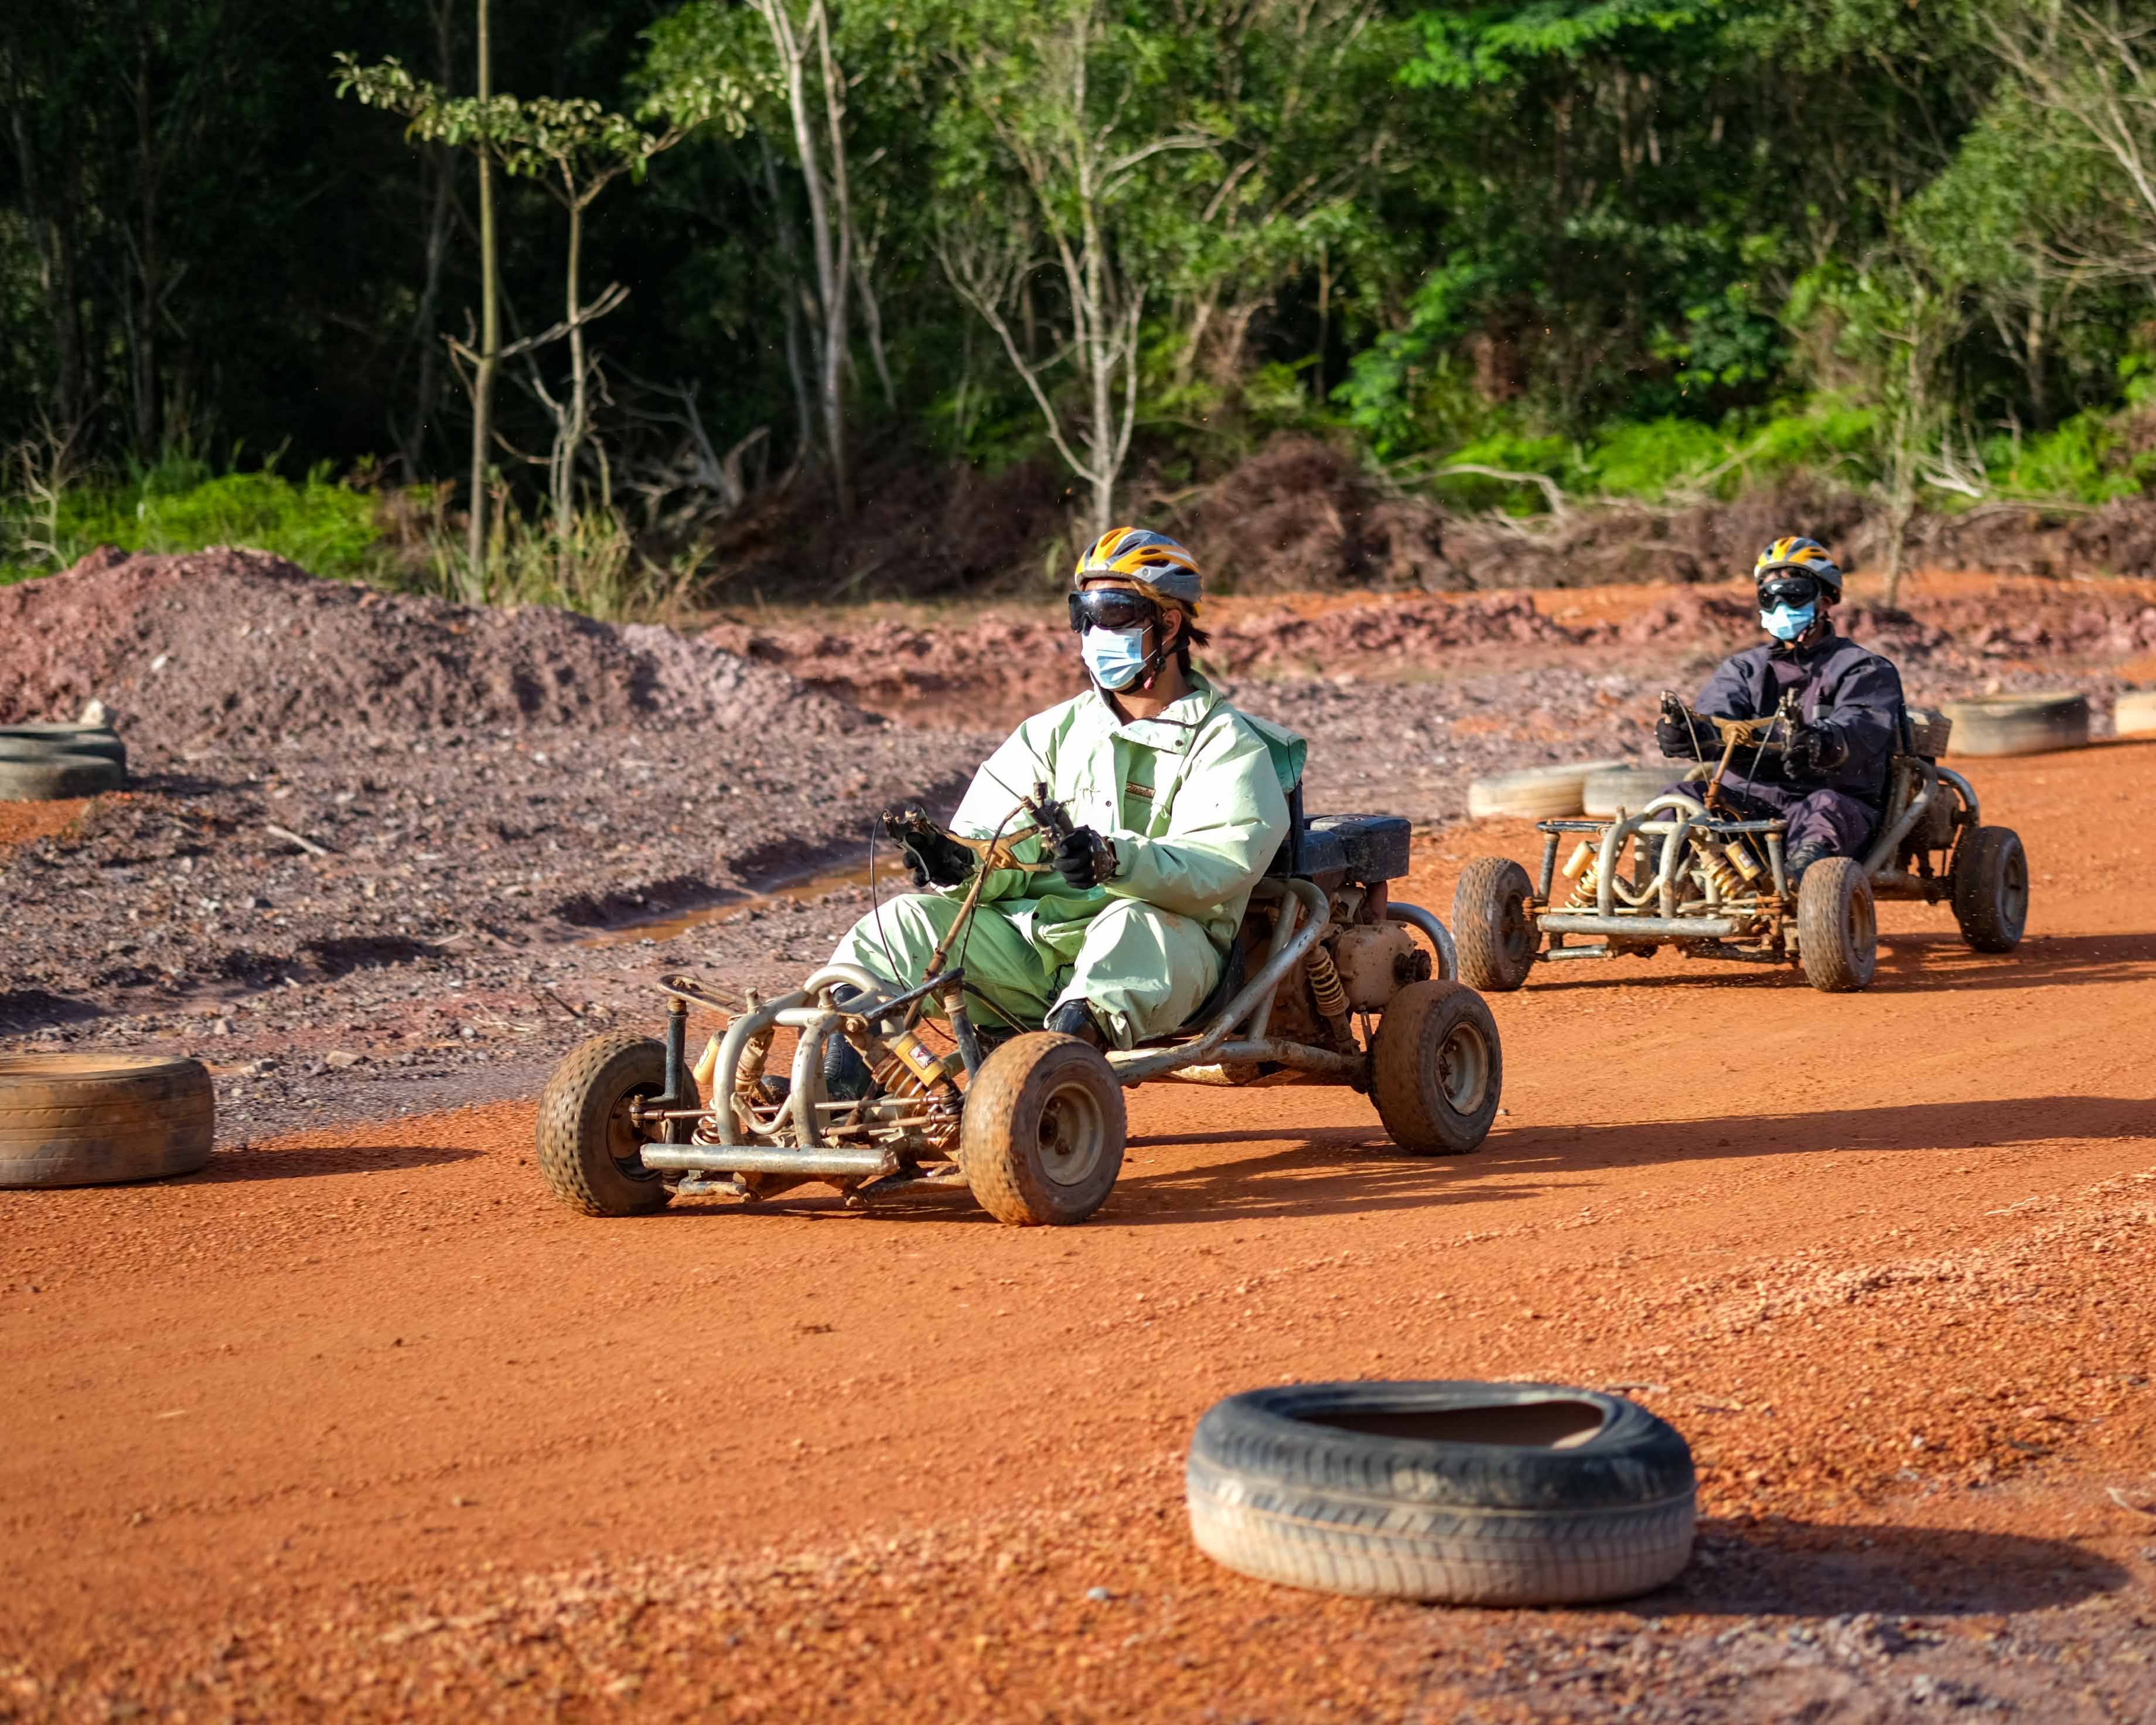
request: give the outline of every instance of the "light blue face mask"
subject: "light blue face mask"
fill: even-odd
[[[1081,654],[1090,675],[1099,686],[1111,691],[1124,690],[1135,681],[1146,667],[1148,660],[1144,649],[1145,629],[1142,626],[1119,631],[1090,626],[1083,632]]]
[[[1786,642],[1796,640],[1810,628],[1817,615],[1817,608],[1815,603],[1799,608],[1781,605],[1770,611],[1761,611],[1760,619],[1762,627],[1778,639]]]

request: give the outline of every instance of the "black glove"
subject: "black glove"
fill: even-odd
[[[1712,726],[1695,724],[1685,717],[1666,713],[1659,721],[1655,732],[1657,742],[1665,757],[1690,760],[1706,758],[1703,749],[1712,752],[1709,747],[1717,736]]]
[[[1836,732],[1822,726],[1802,724],[1796,726],[1785,749],[1785,762],[1791,778],[1817,778],[1837,768],[1847,759],[1848,751],[1845,740]]]
[[[957,886],[969,878],[977,863],[973,854],[932,823],[921,809],[911,809],[886,813],[881,817],[886,831],[899,848],[916,888],[924,891],[932,886]]]
[[[1117,863],[1112,846],[1090,827],[1080,827],[1065,834],[1057,843],[1053,857],[1055,870],[1070,887],[1081,891],[1091,889],[1113,876]]]

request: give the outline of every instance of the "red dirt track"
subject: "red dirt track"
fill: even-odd
[[[860,1216],[820,1196],[752,1212],[689,1200],[657,1218],[602,1224],[556,1209],[531,1167],[531,1105],[511,1103],[219,1152],[203,1176],[157,1188],[0,1194],[0,1717],[993,1719],[1898,1718],[1956,1701],[2046,1720],[2156,1717],[2156,912],[2147,895],[2156,744],[2112,743],[2069,755],[1961,765],[2032,855],[2031,937],[2009,957],[1968,952],[1944,908],[1886,906],[1880,980],[1861,996],[1819,995],[1790,973],[1661,957],[1539,971],[1525,992],[1491,1002],[1505,1039],[1507,1117],[1476,1156],[1418,1162],[1390,1151],[1366,1101],[1337,1090],[1138,1091],[1123,1182],[1100,1219],[1077,1230],[1006,1230],[949,1194]],[[1194,1554],[1182,1521],[1180,1455],[1213,1399],[1265,1381],[1333,1376],[1538,1378],[1625,1387],[1687,1434],[1702,1468],[1702,1555],[1663,1594],[1595,1613],[1461,1612],[1319,1599],[1241,1580]],[[1459,864],[1488,848],[1535,860],[1524,824],[1491,824],[1421,839],[1409,896],[1446,913]]]

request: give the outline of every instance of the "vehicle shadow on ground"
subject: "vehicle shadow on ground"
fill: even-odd
[[[1974,952],[1953,932],[1902,932],[1881,933],[1873,992],[1903,993],[2029,988],[2156,979],[2156,934],[2139,933],[2032,937],[2012,954]],[[1809,987],[1800,970],[1790,965],[1684,958],[1666,950],[1650,962],[1659,968],[1652,974],[1584,975],[1585,963],[1558,967],[1538,966],[1527,987],[1575,991],[1702,988],[1799,988]]]
[[[1127,1163],[1114,1202],[1123,1219],[1173,1219],[1144,1215],[1147,1199],[1165,1199],[1178,1216],[1204,1209],[1240,1218],[1260,1209],[1318,1214],[1537,1196],[1551,1183],[1491,1187],[1487,1176],[1532,1173],[1554,1183],[1566,1175],[1608,1167],[1753,1156],[1890,1150],[1960,1150],[2068,1139],[2118,1140],[2156,1137],[2156,1104],[2143,1097],[2044,1096],[2004,1100],[1979,1099],[1777,1114],[1758,1112],[1681,1121],[1500,1130],[1469,1157],[1413,1158],[1389,1145],[1380,1128],[1240,1130],[1231,1135],[1235,1144],[1280,1143],[1276,1151],[1154,1173]],[[1221,1143],[1213,1134],[1183,1133],[1133,1137],[1132,1151]]]
[[[1625,1608],[1649,1618],[1666,1614],[1924,1616],[2008,1614],[2063,1607],[2128,1587],[2134,1578],[2119,1563],[2068,1541],[1994,1532],[1897,1525],[1825,1525],[1785,1522],[1760,1526],[1705,1521],[1693,1563],[1672,1583]]]
[[[172,1183],[198,1184],[305,1178],[431,1167],[474,1159],[484,1153],[475,1149],[415,1146],[256,1147],[244,1145],[216,1151],[203,1170]]]
[[[1871,988],[1895,992],[2047,987],[2148,980],[2156,977],[2156,934],[2132,932],[2031,937],[2010,955],[1974,953],[1953,934],[1902,932],[1881,935],[1878,972]]]

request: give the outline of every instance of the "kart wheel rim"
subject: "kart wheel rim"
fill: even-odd
[[[2001,867],[1998,898],[1998,916],[2005,928],[2018,933],[2024,926],[2029,896],[2028,875],[2025,854],[2017,844],[2012,848]]]
[[[1848,897],[1845,916],[1847,938],[1852,952],[1861,956],[1868,948],[1876,944],[1876,914],[1872,900],[1867,893],[1852,891]]]
[[[629,1111],[633,1103],[646,1097],[649,1093],[640,1089],[621,1096],[609,1113],[607,1123],[607,1148],[617,1168],[626,1178],[642,1179],[656,1178],[642,1163],[640,1151],[647,1141],[643,1132],[630,1118]]]
[[[1091,1178],[1101,1163],[1106,1134],[1105,1116],[1097,1098],[1084,1086],[1065,1085],[1050,1094],[1043,1107],[1039,1131],[1039,1162],[1044,1175],[1055,1185],[1078,1187]]]
[[[1461,1115],[1472,1115],[1481,1106],[1486,1094],[1491,1065],[1488,1044],[1480,1027],[1465,1020],[1453,1026],[1439,1048],[1437,1060],[1439,1087],[1450,1109]]]

